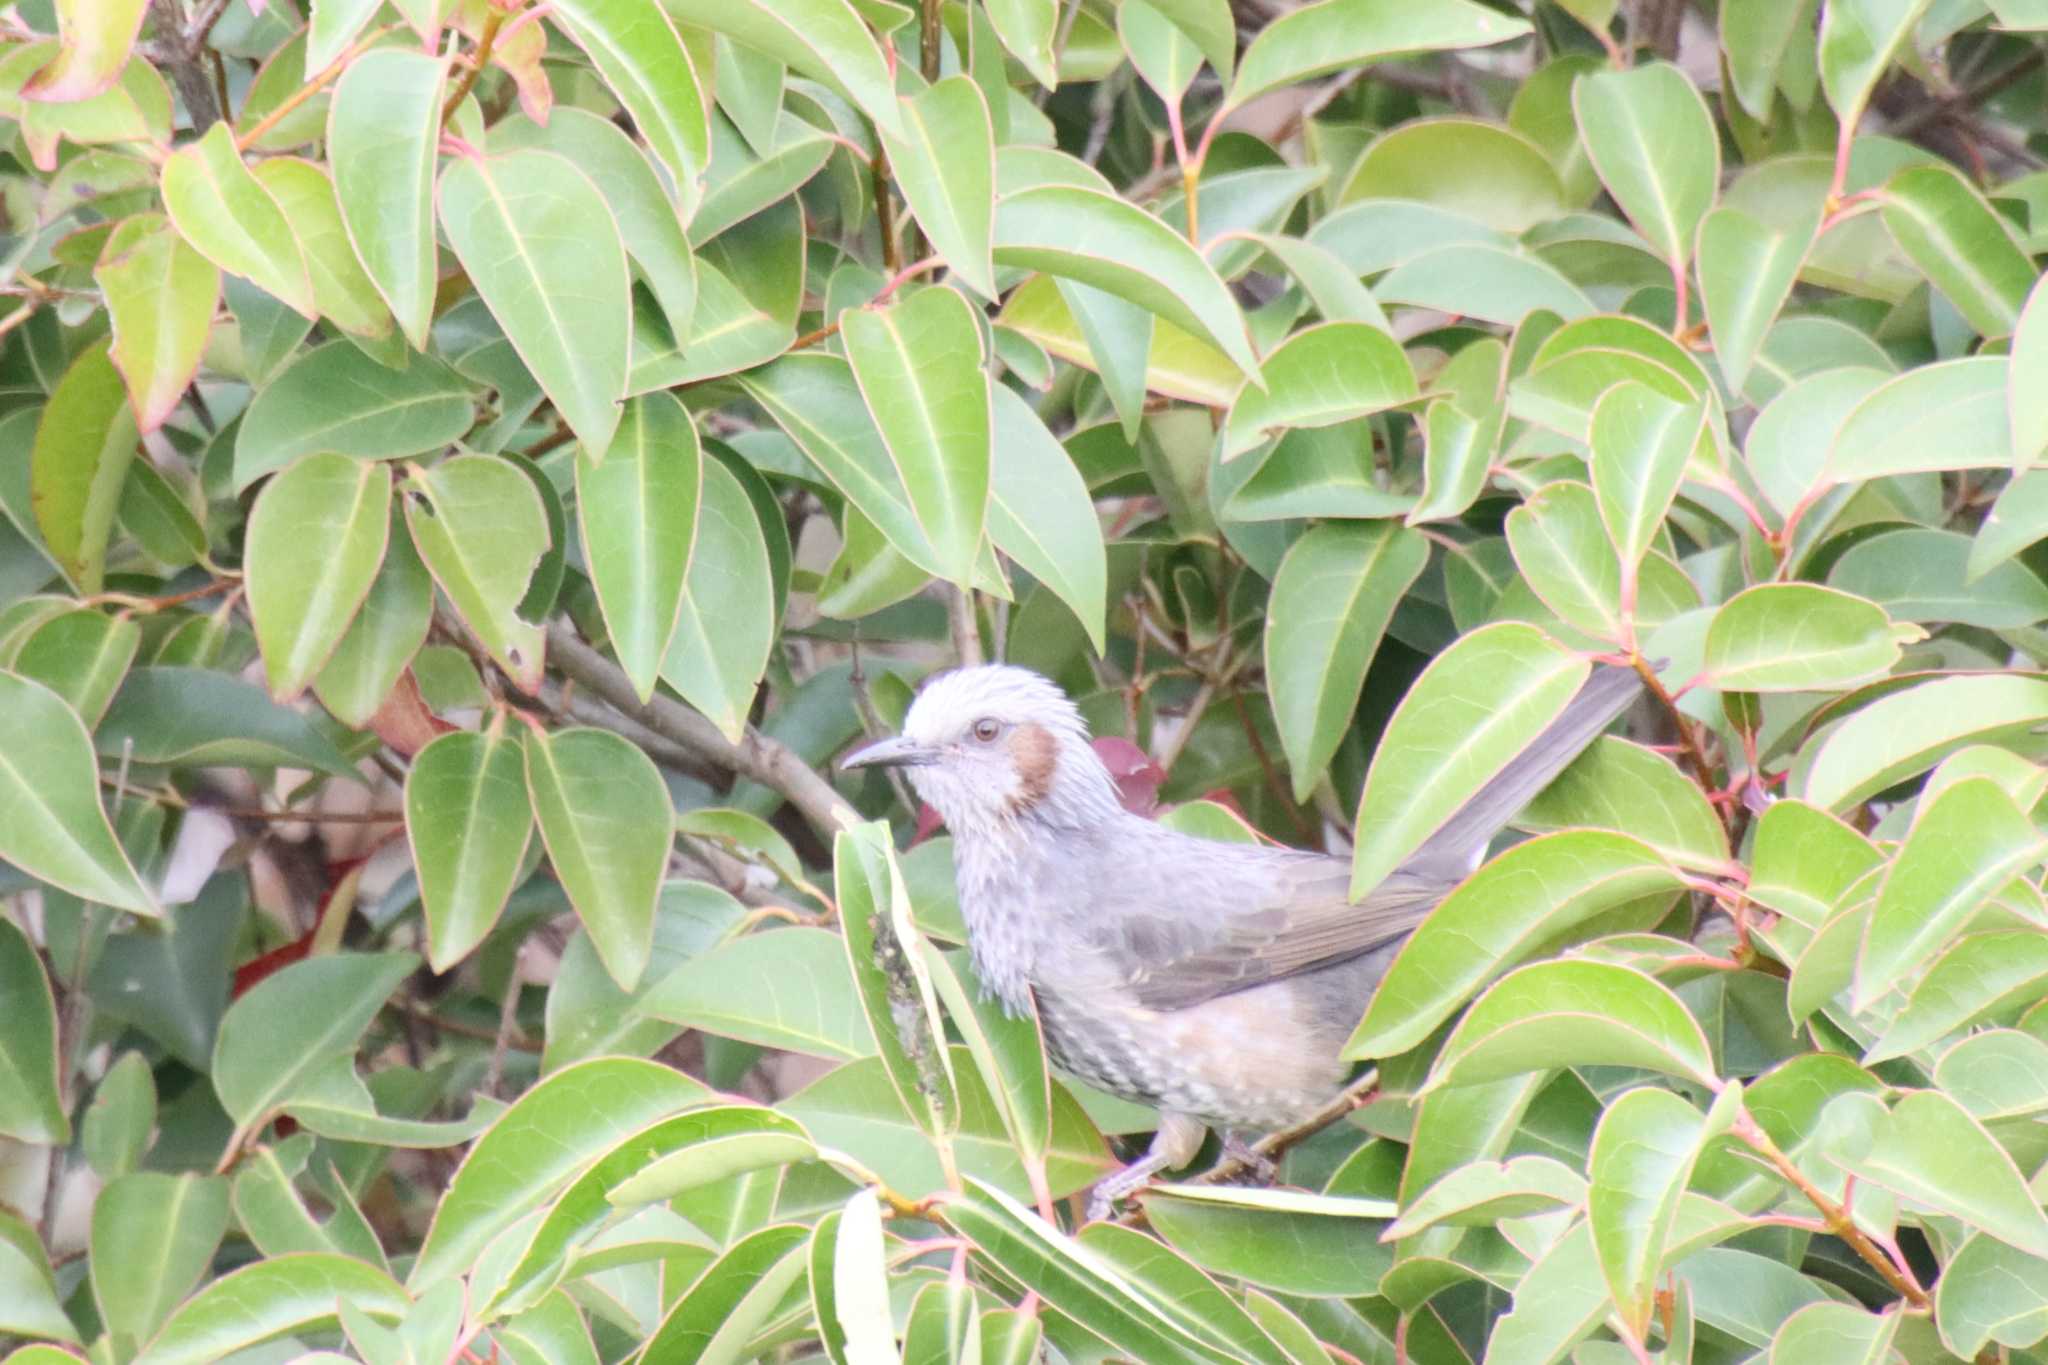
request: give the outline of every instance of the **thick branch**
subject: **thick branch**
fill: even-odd
[[[593,692],[629,718],[721,768],[761,783],[785,796],[827,839],[859,816],[831,785],[791,749],[749,727],[737,745],[730,741],[705,717],[683,704],[657,694],[643,706],[624,672],[559,622],[549,628],[548,655],[561,673]]]

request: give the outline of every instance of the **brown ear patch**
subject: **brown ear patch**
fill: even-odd
[[[1058,741],[1052,733],[1037,724],[1029,723],[1017,727],[1009,742],[1009,751],[1019,781],[1015,804],[1021,807],[1033,806],[1049,795],[1058,763]]]

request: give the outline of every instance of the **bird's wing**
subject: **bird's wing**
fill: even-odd
[[[1598,666],[1555,722],[1467,802],[1420,850],[1359,902],[1350,901],[1350,863],[1328,856],[1215,844],[1161,832],[1157,856],[1113,870],[1111,879],[1150,876],[1152,883],[1109,898],[1121,907],[1158,905],[1161,886],[1173,887],[1173,900],[1156,910],[1126,910],[1090,927],[1089,936],[1144,1006],[1177,1009],[1367,953],[1405,936],[1480,862],[1491,839],[1641,694],[1641,683],[1631,669]]]

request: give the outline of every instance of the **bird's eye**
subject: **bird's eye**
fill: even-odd
[[[984,718],[975,722],[971,732],[976,740],[983,743],[991,743],[999,737],[1002,728],[999,722],[992,718]]]

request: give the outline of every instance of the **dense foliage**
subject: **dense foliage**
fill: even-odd
[[[19,1361],[974,1361],[1857,1362],[2048,1359],[2048,743],[2048,317],[2035,262],[2048,248],[2048,5],[1991,0],[507,0],[19,0],[0,16],[0,1205],[0,1339]],[[1130,804],[1198,832],[1347,851],[1368,889],[1545,726],[1598,658],[1639,669],[1647,701],[1552,787],[1409,943],[1351,1039],[1367,1072],[1321,1122],[1279,1135],[1277,1187],[1217,1150],[1110,1221],[1081,1226],[1079,1194],[1142,1145],[1153,1114],[1049,1077],[1036,1025],[982,999],[964,952],[946,839],[887,775],[830,769],[852,740],[893,728],[923,672],[984,656],[1037,667],[1079,698]]]

